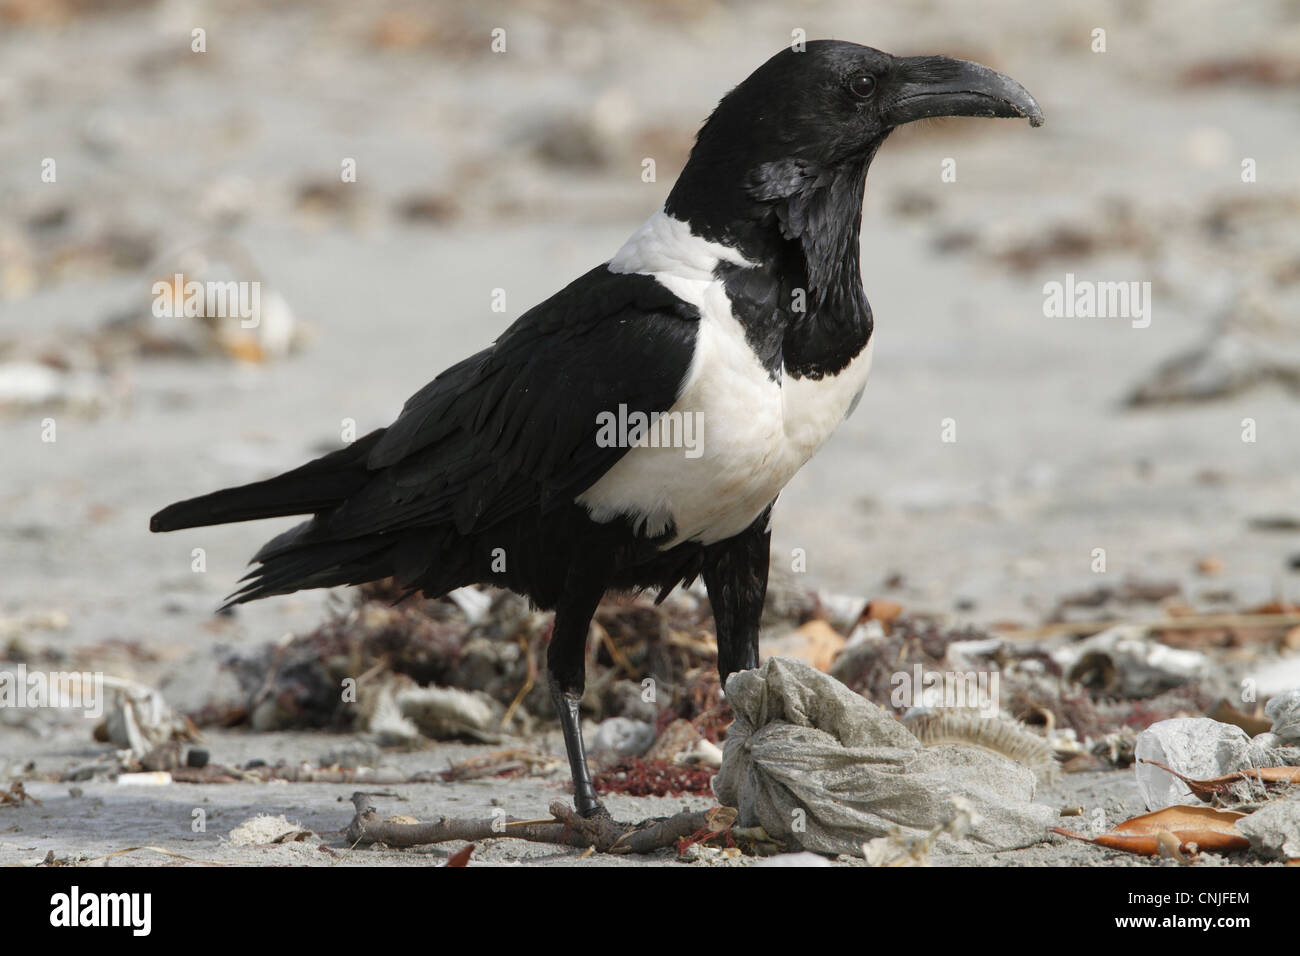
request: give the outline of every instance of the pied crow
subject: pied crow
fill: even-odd
[[[401,587],[433,597],[476,582],[507,587],[556,612],[546,661],[551,692],[562,726],[580,814],[604,813],[589,776],[579,722],[588,624],[607,589],[670,589],[702,577],[715,618],[720,678],[758,665],[758,633],[768,578],[770,513],[780,491],[858,403],[871,365],[873,320],[861,280],[859,240],[865,177],[876,152],[895,127],[923,118],[945,116],[1025,117],[1036,127],[1044,118],[1034,98],[1014,80],[979,64],[940,56],[897,57],[853,43],[823,40],[779,52],[723,98],[699,132],[688,162],[662,207],[610,258],[524,314],[488,348],[455,364],[411,397],[394,424],[277,477],[173,504],[151,518],[154,532],[298,514],[312,517],[265,543],[229,605],[302,589],[358,584],[392,576]]]

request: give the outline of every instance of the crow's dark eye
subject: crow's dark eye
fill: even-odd
[[[863,98],[870,97],[874,92],[876,88],[876,78],[870,74],[860,74],[852,77],[849,82],[849,88],[854,95]]]

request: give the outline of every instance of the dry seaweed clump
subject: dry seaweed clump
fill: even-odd
[[[251,657],[238,657],[230,663],[250,694],[246,717],[255,730],[302,728],[353,729],[362,710],[356,704],[382,680],[402,675],[419,684],[447,684],[453,680],[470,624],[454,603],[424,602],[420,605],[395,606],[374,598],[363,588],[351,606],[335,606],[316,629],[264,648]]]
[[[762,655],[800,659],[893,713],[935,746],[956,743],[1004,752],[1049,780],[1059,764],[1067,771],[1130,766],[1137,734],[1157,720],[1207,714],[1224,694],[1216,645],[1180,646],[1193,631],[1176,623],[1110,625],[1071,620],[1048,621],[1033,634],[948,626],[941,618],[905,615],[895,602],[838,599],[788,587],[776,587],[763,620]],[[508,735],[526,735],[553,715],[545,677],[545,657],[553,619],[510,592],[473,586],[434,600],[403,593],[389,580],[363,586],[333,606],[318,628],[226,662],[243,687],[247,704],[215,721],[260,729],[309,728],[368,732],[380,746],[418,746],[423,740],[457,738],[498,745]],[[590,752],[608,790],[633,793],[701,793],[733,717],[718,684],[716,640],[707,596],[688,588],[657,604],[650,596],[609,595],[591,622],[583,714],[599,723]],[[935,674],[970,694],[974,700],[935,699],[926,687]],[[1168,600],[1167,588],[1126,586],[1120,602]],[[1095,613],[1113,602],[1108,595],[1069,598]]]
[[[1188,630],[1167,625],[1048,623],[1037,637],[1014,632],[998,637],[973,627],[949,628],[935,620],[898,616],[885,623],[860,622],[831,667],[831,675],[905,721],[927,744],[957,743],[997,750],[1030,767],[1046,780],[1053,775],[1057,761],[1066,772],[1125,767],[1133,764],[1136,735],[1152,724],[1171,718],[1206,715],[1231,688],[1216,644],[1197,649],[1179,645]],[[965,699],[949,700],[948,687],[965,692]],[[1134,592],[1135,598],[1150,603],[1152,597]]]
[[[946,629],[933,620],[918,618],[899,618],[891,623],[888,632],[882,628],[873,632],[860,631],[849,642],[833,664],[830,673],[844,684],[877,704],[891,709],[900,716],[912,705],[911,701],[899,701],[897,693],[899,673],[908,674],[918,665],[927,671],[941,669],[947,660],[949,646],[955,643],[986,641],[988,634],[974,627]]]
[[[439,599],[403,595],[390,580],[358,587],[349,603],[337,602],[317,628],[249,655],[234,655],[225,662],[247,692],[248,706],[232,713],[197,715],[200,723],[249,724],[256,730],[303,728],[377,731],[390,744],[414,742],[420,736],[495,740],[501,732],[527,731],[534,716],[551,716],[552,708],[545,684],[545,650],[550,637],[551,618],[510,592],[487,588],[465,588]],[[657,605],[647,598],[615,596],[605,600],[592,624],[586,711],[595,718],[626,716],[663,727],[679,717],[698,721],[701,736],[717,741],[728,719],[722,709],[716,673],[716,646],[708,603],[688,591]]]

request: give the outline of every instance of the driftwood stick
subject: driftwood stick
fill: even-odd
[[[474,842],[495,838],[511,838],[616,853],[645,853],[674,846],[676,842],[705,828],[715,810],[686,812],[667,818],[652,819],[636,825],[621,824],[605,816],[582,818],[565,801],[553,801],[549,808],[555,819],[546,821],[501,817],[483,820],[471,820],[446,817],[431,823],[402,823],[381,819],[369,802],[370,797],[392,795],[354,792],[352,800],[356,813],[347,830],[347,839],[353,846],[380,843],[392,847],[409,847],[456,840]]]
[[[621,824],[607,817],[581,818],[566,802],[554,801],[548,807],[554,816],[576,832],[581,833],[588,843],[601,852],[618,853],[645,853],[675,845],[677,841],[696,833],[708,824],[712,810],[683,812],[670,817],[651,819],[636,825]]]
[[[1078,621],[1060,622],[1022,629],[997,629],[1009,638],[1044,638],[1059,634],[1074,635],[1089,635],[1118,626],[1129,624],[1143,627],[1150,631],[1194,630],[1205,629],[1263,629],[1289,627],[1300,624],[1300,613],[1226,613],[1216,614],[1191,615],[1147,621],[1117,620]]]
[[[428,782],[437,778],[437,774],[423,773],[411,774],[371,768],[313,767],[306,765],[264,765],[247,769],[210,764],[201,768],[177,767],[170,771],[174,781],[184,783],[286,782],[293,783],[348,783],[384,786]]]

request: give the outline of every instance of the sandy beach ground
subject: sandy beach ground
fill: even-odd
[[[212,616],[257,547],[288,521],[149,535],[147,516],[173,500],[270,476],[392,420],[405,398],[444,367],[486,345],[526,309],[608,256],[665,198],[698,126],[721,95],[801,30],[903,53],[944,53],[978,59],[1019,79],[1043,105],[1047,125],[950,119],[897,132],[871,168],[864,214],[861,270],[877,324],[873,374],[857,412],[781,496],[774,523],[774,567],[783,572],[801,549],[808,588],[887,599],[958,625],[1043,624],[1063,596],[1133,580],[1172,582],[1185,605],[1209,612],[1300,600],[1300,405],[1283,372],[1300,336],[1300,11],[1296,2],[1001,3],[978,11],[961,2],[857,3],[398,3],[140,2],[120,5],[0,1],[0,656],[118,646],[123,677],[173,674],[169,699],[189,696],[176,674],[214,642],[246,649],[315,627],[329,597],[305,592]],[[237,849],[219,838],[255,812],[286,813],[337,847],[352,787],[319,784],[135,787],[47,780],[102,751],[83,720],[0,721],[0,769],[44,802],[0,811],[0,865],[55,856],[86,860],[147,843],[199,860],[296,864],[427,863],[450,850],[319,852],[315,842]],[[110,318],[148,315],[153,282],[217,236],[236,245],[297,318],[301,347],[265,362],[95,349]],[[1256,347],[1227,386],[1207,361],[1210,398],[1129,405],[1162,364],[1238,329]],[[528,818],[565,791],[557,779],[396,787],[417,818],[503,805]],[[1150,283],[1149,324],[1129,317],[1047,317],[1045,283],[1079,280]],[[210,730],[206,742],[216,762],[313,759],[338,743],[324,734]],[[1067,775],[1040,799],[1127,815],[1143,809],[1130,770]],[[971,863],[1140,863],[1060,841]],[[578,853],[499,840],[479,852],[499,862],[574,864]],[[4,364],[30,361],[59,372],[37,402],[29,389],[6,401]],[[486,748],[443,742],[413,755],[384,754],[384,765],[433,770]],[[628,819],[710,801],[613,797],[609,807]],[[192,808],[209,808],[208,832],[191,831]],[[506,29],[506,52],[489,49],[496,27]],[[206,52],[191,51],[194,28],[205,29]],[[355,160],[356,183],[339,182],[346,160]],[[112,864],[157,861],[137,852]],[[557,735],[532,741],[562,752]]]

